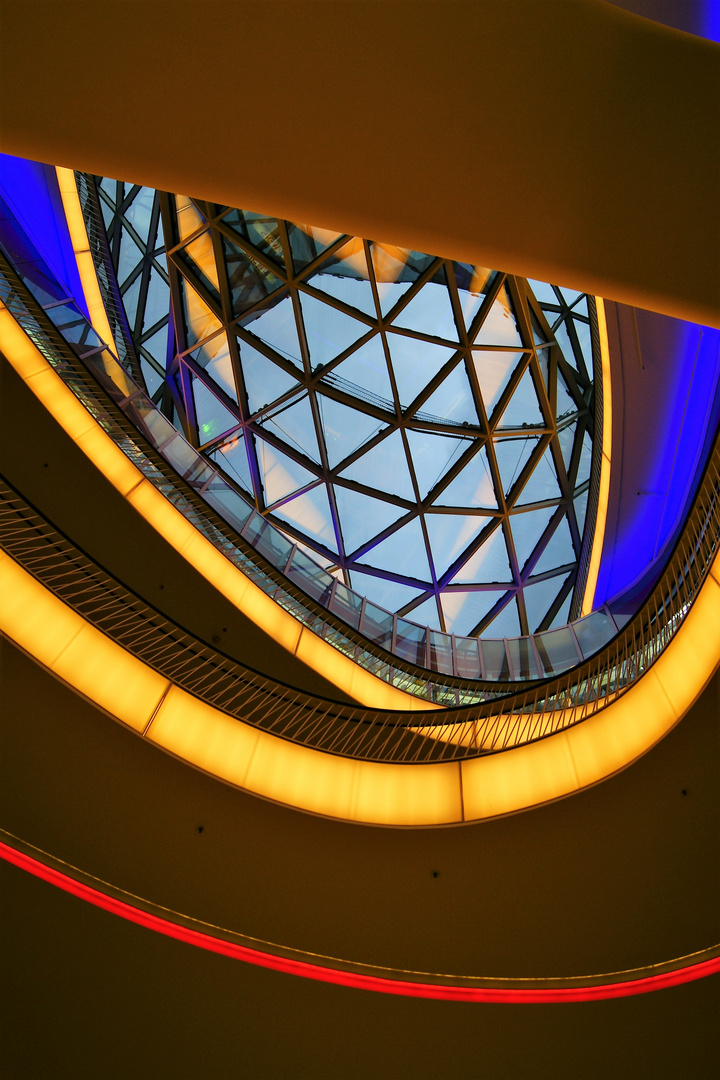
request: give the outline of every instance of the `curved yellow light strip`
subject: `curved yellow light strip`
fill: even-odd
[[[713,673],[720,657],[720,556],[675,638],[648,672],[626,694],[583,723],[535,743],[472,760],[419,765],[378,763],[342,758],[283,740],[232,718],[171,683],[85,621],[5,554],[0,553],[0,632],[94,704],[173,755],[226,782],[272,800],[325,816],[364,823],[393,826],[436,826],[488,819],[543,804],[591,786],[626,767],[658,742],[685,713]]]
[[[56,167],[56,171],[59,188],[70,237],[92,326],[103,341],[113,349],[114,340],[98,284],[73,171],[62,167]]]
[[[236,607],[290,652],[361,704],[374,708],[424,711],[438,707],[395,688],[364,669],[301,624],[249,579],[201,534],[140,472],[95,421],[47,362],[4,306],[0,302],[0,349],[24,381],[73,440],[118,491],[166,541]]]
[[[603,548],[606,525],[610,482],[612,439],[612,399],[608,336],[604,302],[601,297],[595,298],[600,345],[602,376],[603,410],[602,449],[601,468],[595,526],[587,579],[581,611],[582,617],[592,612]]]

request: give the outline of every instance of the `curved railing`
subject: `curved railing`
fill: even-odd
[[[0,255],[0,296],[16,319],[60,376],[142,473],[214,544],[253,581],[301,623],[371,673],[399,689],[443,706],[472,705],[506,694],[518,682],[544,679],[574,667],[603,647],[619,628],[609,609],[603,608],[565,627],[517,639],[464,638],[423,627],[387,611],[352,592],[315,563],[260,514],[178,432],[105,347],[75,304],[65,303],[42,308],[28,292],[9,261]]]
[[[116,581],[3,484],[0,539],[5,550],[56,595],[132,653],[195,696],[238,719],[283,738],[333,754],[365,760],[411,764],[466,759],[531,743],[576,725],[612,703],[640,681],[677,633],[701,588],[720,545],[720,440],[716,440],[696,497],[676,547],[656,587],[635,617],[600,653],[561,676],[480,705],[423,713],[401,713],[340,704],[308,695],[248,669],[197,640]]]

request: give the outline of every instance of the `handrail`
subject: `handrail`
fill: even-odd
[[[678,542],[658,584],[637,615],[601,653],[560,677],[474,708],[455,708],[440,712],[412,714],[350,706],[313,697],[257,674],[196,640],[113,579],[6,487],[1,530],[4,549],[68,604],[135,655],[195,695],[232,716],[294,742],[340,756],[371,761],[412,764],[468,759],[532,743],[578,724],[617,700],[645,675],[677,633],[700,590],[720,545],[720,438],[716,440],[697,495]]]
[[[467,638],[436,631],[397,616],[357,596],[312,561],[262,515],[257,513],[207,460],[190,446],[99,341],[89,326],[80,341],[67,343],[47,321],[47,315],[16,279],[12,266],[0,256],[0,292],[12,313],[68,385],[95,414],[99,407],[105,415],[104,428],[171,501],[256,583],[304,625],[374,675],[410,694],[444,706],[471,705],[509,693],[518,682],[546,679],[573,667],[603,646],[619,629],[608,608],[597,610],[572,626],[515,639]],[[133,423],[133,430],[116,415],[110,418],[107,400],[86,377],[88,368],[111,400]],[[137,437],[138,430],[161,456],[152,455]],[[428,674],[436,671],[442,682]],[[85,321],[78,310],[77,323]]]

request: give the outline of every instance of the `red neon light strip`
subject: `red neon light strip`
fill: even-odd
[[[720,972],[720,956],[667,972],[633,980],[598,985],[544,988],[487,988],[431,984],[390,979],[332,968],[274,955],[191,929],[128,904],[80,882],[0,841],[0,856],[10,863],[94,905],[161,934],[210,951],[259,966],[324,982],[395,995],[461,1001],[507,1003],[548,1003],[589,1001],[637,995],[696,980]]]

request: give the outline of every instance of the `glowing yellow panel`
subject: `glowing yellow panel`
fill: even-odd
[[[314,670],[318,670],[336,686],[341,686],[355,700],[365,703],[372,697],[374,708],[390,709],[408,712],[438,710],[439,706],[420,698],[414,697],[379,679],[303,626],[294,654]]]
[[[562,732],[545,740],[488,757],[462,761],[462,773],[465,820],[469,821],[503,815],[545,803],[574,791],[580,787],[567,742],[566,733]]]
[[[423,765],[381,764],[340,758],[286,741],[237,721],[174,686],[168,689],[164,679],[85,622],[6,556],[0,557],[0,630],[100,707],[141,732],[155,712],[147,737],[159,746],[215,776],[260,795],[314,813],[368,823],[399,826],[437,825],[495,817],[548,802],[603,780],[645,752],[674,725],[713,672],[720,654],[720,560],[675,638],[655,666],[621,698],[581,724],[533,744],[459,764],[446,762]]]
[[[138,731],[143,731],[169,684],[168,680],[122,648],[96,628],[86,623],[80,632],[50,666],[52,671],[98,705]]]
[[[606,525],[610,483],[612,446],[612,392],[607,325],[603,298],[595,297],[600,346],[602,377],[603,409],[602,445],[601,468],[595,526],[586,584],[581,611],[582,616],[592,613],[602,555]]]
[[[84,627],[85,621],[55,597],[5,553],[0,551],[0,625],[1,630],[25,651],[46,667],[50,667],[62,651]]]
[[[57,167],[56,172],[65,215],[91,323],[99,337],[108,345],[112,346],[114,341],[101,295],[90,249],[73,170]]]

